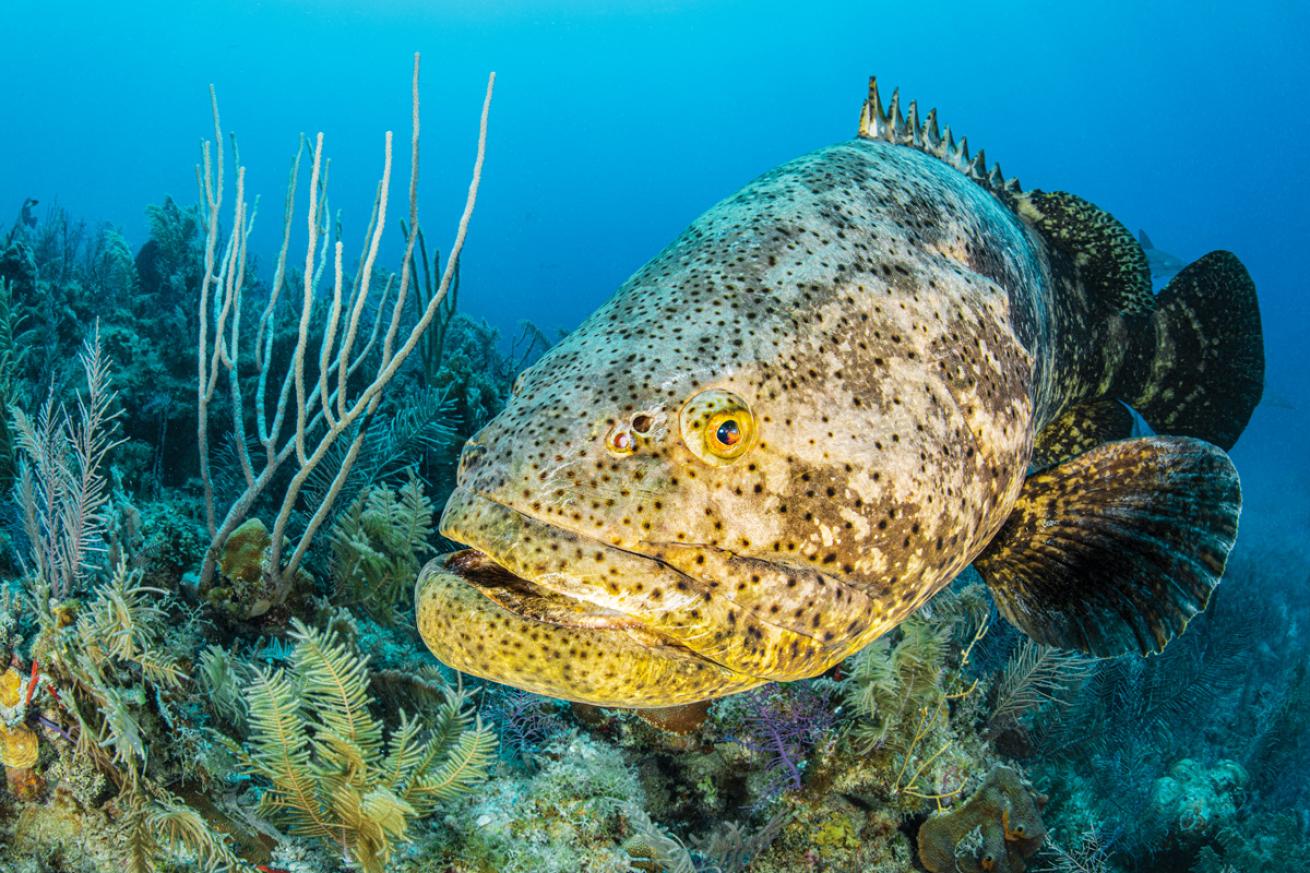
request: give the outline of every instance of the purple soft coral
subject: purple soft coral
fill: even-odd
[[[509,690],[491,710],[501,727],[501,748],[510,760],[525,764],[551,738],[566,729],[567,725],[554,701],[526,691]]]
[[[802,768],[818,742],[834,723],[834,715],[830,692],[826,687],[799,683],[786,686],[770,685],[743,696],[746,710],[741,734],[731,737],[734,741],[765,758],[768,777],[757,804],[762,806],[783,792],[800,788],[802,784]]]

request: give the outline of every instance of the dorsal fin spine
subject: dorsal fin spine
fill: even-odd
[[[876,76],[871,76],[869,82],[868,95],[861,109],[858,135],[867,138],[878,138],[877,127],[881,111],[880,97],[878,89]]]
[[[935,153],[938,153],[941,145],[941,136],[938,124],[936,108],[934,106],[929,112],[924,125],[924,138]]]
[[[933,108],[922,119],[916,101],[908,102],[908,119],[902,114],[899,88],[893,89],[889,104],[884,107],[875,77],[870,77],[868,95],[861,113],[859,136],[911,147],[938,158],[1008,202],[1023,191],[1017,179],[1007,179],[998,166],[988,167],[983,149],[971,158],[966,137],[961,137],[957,143],[949,125],[942,131],[939,127],[937,109]]]

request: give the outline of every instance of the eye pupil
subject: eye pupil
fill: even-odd
[[[716,439],[725,446],[732,447],[741,441],[741,432],[740,427],[737,421],[730,419],[720,424],[716,432]]]

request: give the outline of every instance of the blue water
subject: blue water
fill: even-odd
[[[433,238],[447,238],[463,200],[485,75],[498,72],[484,188],[465,257],[463,308],[512,330],[518,318],[570,329],[700,212],[756,175],[796,155],[852,135],[868,73],[941,110],[941,118],[1030,186],[1074,191],[1109,210],[1132,228],[1147,227],[1158,246],[1189,259],[1218,247],[1236,251],[1256,278],[1265,315],[1270,397],[1237,453],[1254,510],[1276,499],[1275,484],[1310,489],[1303,433],[1309,423],[1299,353],[1310,341],[1310,310],[1300,250],[1310,235],[1310,167],[1302,157],[1310,120],[1301,107],[1310,84],[1304,53],[1310,7],[1300,2],[1098,4],[945,4],[931,13],[907,4],[857,3],[533,2],[304,2],[87,3],[13,4],[4,14],[0,213],[31,196],[60,203],[77,217],[113,222],[137,242],[145,235],[143,207],[167,194],[193,200],[199,140],[209,134],[207,85],[217,86],[225,127],[238,134],[250,188],[265,198],[253,248],[272,261],[286,170],[299,133],[323,131],[333,163],[332,205],[360,235],[380,167],[383,130],[408,138],[410,53],[423,52],[422,217]]]

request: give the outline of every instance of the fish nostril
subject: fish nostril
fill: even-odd
[[[636,448],[636,440],[630,428],[618,424],[611,428],[605,438],[605,445],[611,454],[617,456],[624,456],[632,454]]]
[[[648,433],[653,426],[654,422],[653,418],[648,414],[640,413],[633,417],[631,424],[632,429],[636,434],[644,435]]]

